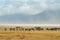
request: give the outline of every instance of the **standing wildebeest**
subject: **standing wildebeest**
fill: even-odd
[[[32,28],[25,28],[25,31],[29,31],[33,30],[34,31],[36,29]]]
[[[35,29],[41,31],[39,30],[43,30],[43,28],[39,27],[35,27]]]

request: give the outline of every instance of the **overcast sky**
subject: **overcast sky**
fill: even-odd
[[[42,12],[48,8],[60,9],[60,0],[0,0],[0,15],[12,14],[17,13],[21,13],[30,15],[34,15]]]
[[[17,14],[32,15],[35,15],[40,14],[46,10],[48,9],[55,10],[60,10],[60,0],[0,0],[0,16],[10,15]],[[48,20],[52,20],[51,19],[54,21],[56,20],[52,18],[55,18],[53,17]],[[49,14],[50,16],[53,15],[55,14],[50,14],[52,15]],[[59,17],[58,20],[60,17],[60,15]],[[57,14],[56,13],[56,15],[57,15]]]

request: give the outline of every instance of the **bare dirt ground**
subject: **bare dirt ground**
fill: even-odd
[[[11,32],[7,31],[3,32],[5,31],[0,31],[0,40],[60,40],[60,31],[17,31],[19,32],[15,31],[13,31]]]

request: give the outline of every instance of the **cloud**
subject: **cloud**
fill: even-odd
[[[16,13],[21,13],[31,15],[35,15],[44,11],[48,8],[49,9],[54,9],[52,8],[57,9],[59,9],[60,7],[60,1],[59,0],[55,1],[57,0],[0,0],[1,4],[0,2],[0,15],[8,15]]]

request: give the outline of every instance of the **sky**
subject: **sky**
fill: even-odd
[[[45,11],[48,10],[60,10],[60,0],[0,0],[0,16],[2,16],[2,17],[6,15],[21,14],[28,15],[35,15],[40,14]],[[51,18],[54,22],[56,20],[51,17],[49,20],[51,21]],[[50,15],[50,13],[45,15],[49,15],[51,16],[55,14],[52,14]],[[58,19],[57,22],[59,19],[58,17]],[[60,12],[59,11],[59,13],[60,13]],[[57,14],[56,13],[56,15],[57,15]],[[43,17],[44,17],[44,16],[43,15]],[[59,15],[59,17],[60,17],[60,16]],[[55,17],[54,16],[54,18],[55,18]],[[38,19],[37,18],[37,20],[38,20]]]
[[[42,12],[48,8],[52,8],[57,9],[55,8],[59,9],[60,5],[60,0],[0,0],[0,15],[12,14],[17,13],[22,13],[32,15],[38,14],[38,13]]]

